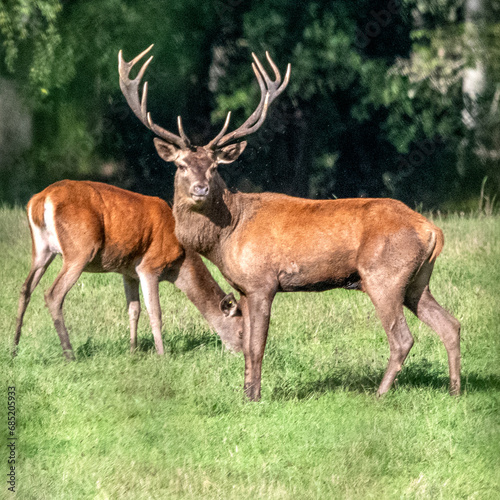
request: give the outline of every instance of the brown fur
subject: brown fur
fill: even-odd
[[[33,248],[32,266],[20,296],[15,345],[19,342],[23,317],[31,295],[46,269],[57,253],[62,253],[63,266],[58,277],[46,294],[46,300],[67,357],[72,357],[72,350],[62,316],[62,305],[65,296],[82,272],[116,272],[123,275],[129,309],[132,351],[136,348],[136,331],[140,308],[138,290],[141,281],[158,352],[163,353],[161,334],[161,313],[159,309],[158,282],[164,280],[170,281],[185,292],[230,348],[238,351],[241,347],[242,320],[233,301],[233,309],[223,311],[218,308],[225,295],[214,280],[197,254],[183,249],[174,234],[175,223],[170,207],[161,199],[138,194],[101,183],[85,181],[60,181],[33,196],[28,205]],[[56,235],[52,234],[50,212],[46,213],[48,204],[53,207],[53,223]]]
[[[439,334],[448,352],[450,372],[450,390],[453,395],[460,393],[460,369],[459,322],[440,306],[431,295],[428,284],[435,260],[443,248],[443,235],[440,229],[424,217],[397,200],[379,199],[306,200],[273,193],[251,194],[229,192],[216,170],[217,153],[199,148],[195,157],[185,150],[175,178],[174,216],[176,220],[176,235],[183,246],[200,253],[216,264],[230,284],[241,293],[240,303],[244,317],[245,390],[250,400],[260,399],[261,371],[272,302],[275,294],[281,291],[319,291],[340,287],[364,291],[371,297],[388,337],[391,354],[388,367],[378,390],[379,395],[388,391],[414,343],[402,311],[405,305]],[[167,161],[172,161],[172,147],[155,139],[159,154]],[[201,197],[192,194],[208,187],[208,195]]]
[[[217,165],[231,163],[244,151],[247,142],[230,143],[257,130],[265,120],[268,106],[286,87],[290,73],[290,65],[282,84],[277,66],[266,56],[277,78],[273,82],[256,56],[254,69],[261,89],[261,101],[250,117],[235,131],[228,133],[229,115],[221,132],[203,148],[191,145],[178,118],[179,137],[154,124],[144,105],[147,89],[145,85],[143,99],[139,98],[139,83],[150,60],[144,63],[136,79],[129,80],[129,71],[152,47],[127,63],[119,53],[120,86],[134,114],[161,138],[154,139],[158,154],[166,161],[176,164],[174,211],[177,238],[185,248],[199,252],[217,265],[225,277],[241,294],[240,303],[244,319],[245,392],[252,401],[260,398],[262,361],[266,344],[272,301],[277,291],[318,291],[339,287],[362,290],[370,296],[386,332],[390,348],[389,364],[378,390],[379,396],[389,390],[414,342],[403,314],[403,304],[439,334],[447,350],[450,375],[450,393],[460,393],[460,323],[438,304],[431,294],[428,286],[434,263],[444,244],[442,230],[398,201],[387,199],[362,199],[313,201],[269,193],[258,195],[229,192],[216,170]]]

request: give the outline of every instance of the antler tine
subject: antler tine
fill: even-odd
[[[287,68],[283,82],[279,88],[277,90],[274,96],[274,98],[278,97],[285,89],[287,86],[289,82],[291,73],[291,65],[292,64],[288,63]]]
[[[270,102],[270,93],[266,91],[265,99],[263,105],[262,113],[258,121],[254,125],[247,129],[244,134],[238,133],[233,136],[233,140],[241,137],[244,135],[248,135],[252,133],[257,130],[258,130],[267,117],[267,113]]]
[[[144,117],[146,117],[146,122],[147,120],[147,102],[148,86],[148,82],[146,81],[143,86],[143,90],[141,102],[141,120],[144,124]]]
[[[265,53],[268,61],[275,74],[275,79],[276,85],[280,86],[281,80],[281,76],[278,68],[270,56],[268,51],[266,51]]]
[[[151,44],[151,45],[138,55],[129,62],[127,64],[124,60],[125,64],[129,67],[129,70],[146,54],[153,48],[154,44]],[[121,53],[122,53],[121,49],[120,52]]]
[[[139,85],[146,70],[154,56],[148,58],[139,71],[136,77],[132,80],[128,77],[133,66],[146,54],[151,50],[154,44],[152,45],[128,62],[124,60],[122,50],[119,51],[118,58],[118,64],[120,88],[131,109],[143,124],[150,129],[157,135],[165,140],[182,148],[187,148],[190,144],[189,140],[182,129],[182,123],[179,129],[181,136],[172,133],[155,124],[152,120],[150,113],[147,112],[147,99],[148,85],[145,81],[143,88],[142,99],[139,100]]]
[[[290,64],[288,64],[286,74],[283,82],[278,68],[266,50],[266,57],[275,75],[275,81],[271,80],[265,69],[260,61],[253,52],[252,55],[254,60],[252,67],[257,78],[261,92],[261,99],[258,106],[248,119],[236,130],[226,135],[221,132],[218,136],[209,143],[207,147],[214,149],[218,148],[229,142],[250,134],[256,131],[262,124],[266,118],[269,105],[281,94],[288,84],[291,70]],[[226,123],[222,131],[225,132]]]
[[[261,99],[258,106],[250,116],[243,124],[242,127],[246,127],[251,126],[255,123],[255,121],[259,119],[264,103],[265,98],[269,87],[265,84],[268,82],[265,82],[255,63],[252,63],[252,68],[257,78],[261,93]]]
[[[129,105],[136,116],[144,123],[145,119],[145,115],[142,111],[142,106],[139,105],[138,92],[138,87],[140,82],[140,78],[151,61],[153,57],[152,56],[145,62],[136,78],[132,80],[129,79],[129,73],[134,64],[151,49],[153,45],[152,45],[140,54],[130,62],[126,62],[123,58],[122,51],[120,50],[118,55],[119,63],[120,87]],[[145,83],[145,90],[147,95],[147,87]]]
[[[291,69],[290,62],[287,66],[287,69],[283,83],[281,85],[281,76],[278,68],[270,56],[268,51],[266,51],[266,57],[270,65],[274,72],[275,76],[275,81],[273,82],[269,77],[263,66],[260,61],[254,53],[251,53],[260,71],[264,77],[266,81],[267,88],[271,92],[270,103],[278,97],[288,85]]]
[[[178,116],[177,120],[178,124],[178,129],[181,137],[185,143],[187,148],[189,148],[191,145],[190,141],[186,134],[185,133],[183,128],[181,116]]]
[[[245,128],[245,129],[255,124],[255,123],[259,118],[261,114],[265,99],[266,95],[266,86],[263,78],[258,70],[256,65],[252,62],[252,68],[257,78],[261,93],[261,99],[258,106],[250,116],[237,130]],[[220,141],[226,132],[229,124],[230,116],[231,112],[229,112],[222,130],[212,141],[210,141],[206,147],[212,149],[216,149],[218,146]],[[228,138],[223,141],[227,142]]]
[[[267,51],[266,52],[266,57],[273,70],[275,74],[276,78],[275,82],[273,84],[273,88],[275,88],[272,98],[272,100],[276,99],[285,89],[288,85],[291,71],[291,65],[292,64],[288,63],[287,68],[283,82],[281,84],[281,76],[277,67]]]
[[[254,61],[265,80],[268,89],[274,87],[280,83],[281,81],[281,77],[278,70],[276,77],[276,81],[274,82],[270,79],[265,69],[255,53],[252,53],[252,58],[253,56]],[[270,58],[268,52],[266,50],[266,55],[269,60]],[[273,69],[274,71],[274,66]]]
[[[207,148],[208,148],[212,149],[216,147],[219,141],[224,135],[226,132],[229,125],[230,120],[231,116],[231,111],[229,111],[222,129],[219,133],[213,140],[208,143]]]

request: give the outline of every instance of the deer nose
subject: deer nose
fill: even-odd
[[[191,191],[193,195],[198,196],[207,196],[209,191],[209,187],[205,185],[200,184],[196,184],[192,187]]]

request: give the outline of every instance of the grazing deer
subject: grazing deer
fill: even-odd
[[[164,353],[161,331],[162,324],[159,297],[159,281],[168,280],[183,291],[217,332],[225,344],[232,350],[241,351],[242,318],[233,295],[226,296],[195,252],[183,249],[173,232],[175,224],[171,209],[165,201],[155,197],[146,196],[98,182],[64,180],[53,184],[31,198],[27,207],[29,224],[32,240],[32,265],[20,295],[14,346],[14,355],[20,339],[23,318],[32,293],[46,270],[57,254],[62,254],[63,265],[53,284],[45,294],[45,299],[67,359],[73,359],[73,351],[64,321],[62,307],[66,295],[83,272],[116,272],[122,274],[128,308],[130,328],[130,348],[133,353],[137,344],[137,327],[140,311],[139,284],[141,285],[158,354]]]
[[[380,396],[389,390],[413,344],[413,339],[403,313],[403,304],[439,334],[448,353],[451,395],[460,393],[460,323],[437,303],[428,288],[435,260],[442,250],[444,241],[442,231],[424,217],[394,199],[362,199],[308,200],[272,193],[250,194],[229,191],[217,170],[217,165],[234,162],[246,147],[246,142],[230,143],[256,131],[264,122],[269,105],[285,88],[289,80],[290,65],[282,84],[278,69],[267,53],[266,57],[276,76],[273,82],[255,55],[253,68],[261,90],[260,104],[252,114],[238,129],[226,134],[230,117],[229,113],[221,132],[204,147],[190,144],[178,117],[179,136],[167,131],[155,124],[147,110],[147,82],[140,101],[138,85],[151,58],[147,60],[133,81],[128,76],[132,66],[149,51],[151,47],[129,62],[125,62],[120,51],[119,68],[121,89],[135,115],[159,137],[153,140],[161,158],[176,165],[174,204],[173,209],[176,225],[176,235],[183,246],[200,253],[216,265],[230,284],[241,293],[240,305],[244,320],[243,348],[245,363],[244,389],[249,399],[259,400],[261,388],[261,368],[268,331],[272,301],[277,292],[320,291],[336,288],[356,289],[366,292],[372,301],[388,337],[390,356],[387,368],[377,392]]]

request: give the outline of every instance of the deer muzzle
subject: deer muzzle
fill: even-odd
[[[190,192],[191,197],[195,202],[199,202],[204,201],[208,197],[209,191],[209,185],[196,184],[191,187]]]

